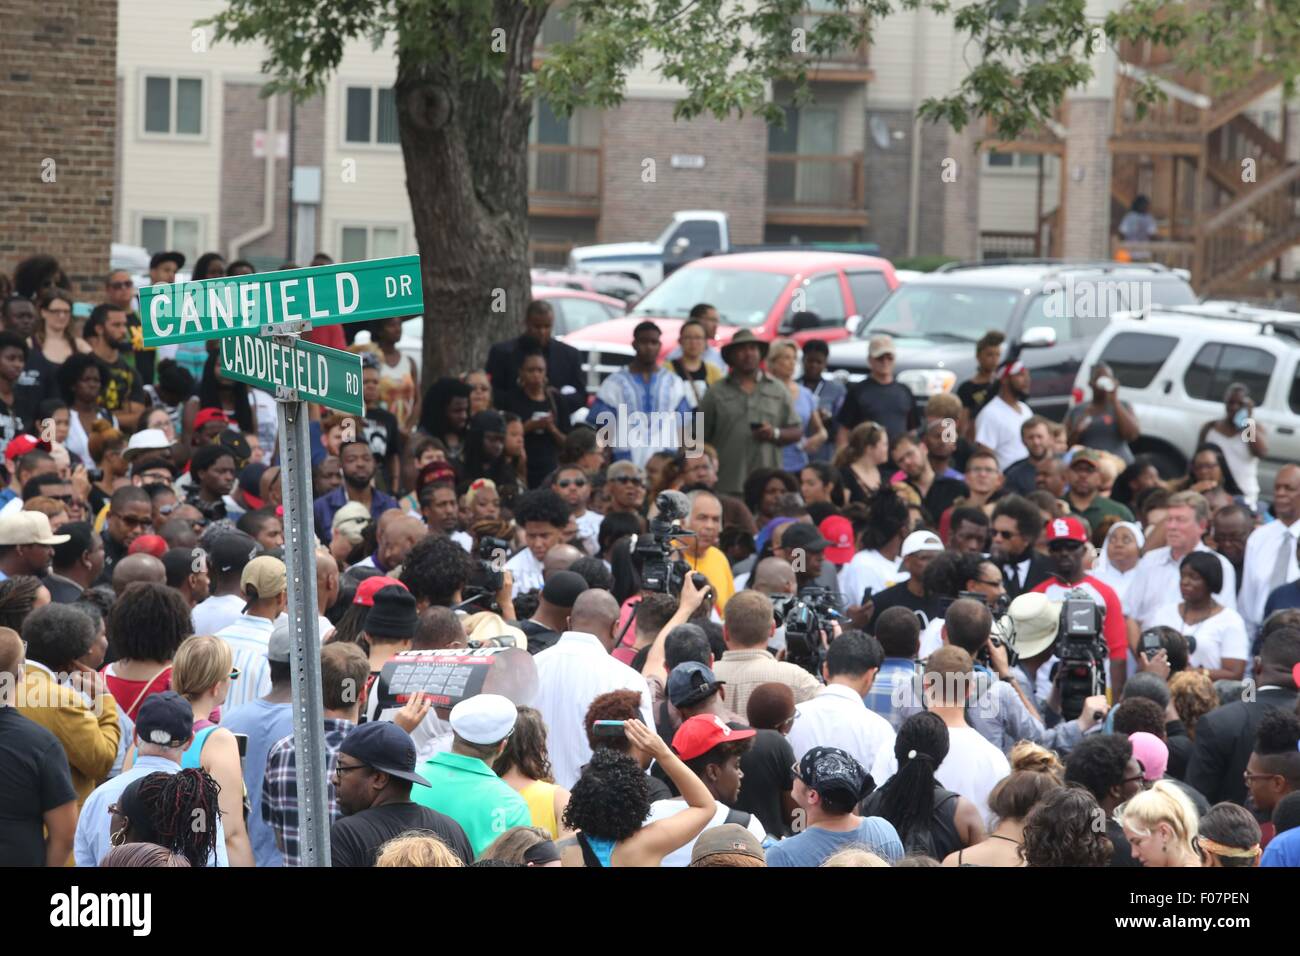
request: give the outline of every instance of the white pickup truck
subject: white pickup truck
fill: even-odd
[[[705,210],[681,210],[674,213],[671,221],[654,241],[604,244],[573,248],[569,254],[568,269],[572,272],[625,275],[639,281],[645,290],[651,289],[680,266],[707,256],[730,253],[767,250],[787,250],[792,248],[821,249],[872,255],[880,253],[875,243],[811,243],[799,245],[781,244],[736,246],[731,243],[727,212]]]

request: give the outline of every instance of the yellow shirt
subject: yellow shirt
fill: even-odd
[[[520,791],[530,811],[532,825],[550,833],[553,840],[559,838],[560,825],[555,813],[555,792],[558,788],[556,784],[539,781],[534,781]]]
[[[714,588],[716,596],[716,606],[720,615],[735,591],[734,581],[729,562],[721,551],[711,545],[702,558],[697,558],[688,551],[683,554],[685,562],[694,570],[703,574]]]

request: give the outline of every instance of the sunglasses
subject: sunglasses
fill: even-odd
[[[129,280],[121,280],[108,283],[108,288],[118,290],[133,288],[134,284],[133,280],[127,279]]]
[[[241,676],[241,672],[239,668],[232,666],[231,670],[228,676],[230,680],[236,680]]]
[[[997,538],[1010,539],[1016,536],[1018,532],[994,529],[992,532],[993,537]]]
[[[638,477],[632,476],[621,476],[610,479],[610,480],[616,483],[623,484],[632,484],[638,486],[644,486],[644,480]]]
[[[144,518],[129,516],[120,516],[114,516],[129,527],[136,528],[142,528],[150,526],[152,522],[152,518]]]
[[[588,483],[585,478],[579,478],[577,479],[562,479],[557,482],[557,487],[564,489],[571,487],[586,487]]]

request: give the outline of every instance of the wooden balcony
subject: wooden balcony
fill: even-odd
[[[811,64],[808,75],[811,81],[829,82],[866,83],[874,79],[874,73],[869,67],[869,46],[864,41],[861,45],[841,44],[822,56],[807,52],[801,56]],[[805,40],[810,36],[822,18],[831,15],[826,11],[806,10],[791,20],[791,30],[802,29]]]
[[[815,226],[859,226],[867,224],[865,168],[862,154],[840,155],[785,154],[769,153],[767,159],[766,223],[778,225]]]
[[[983,123],[983,134],[981,138],[980,149],[991,152],[1036,154],[1064,156],[1065,144],[1048,125],[1041,125],[1023,130],[1014,141],[1000,140],[995,125],[990,117],[985,117]],[[1068,129],[1068,101],[1063,101],[1052,119],[1060,129]]]
[[[597,217],[600,209],[603,160],[603,150],[599,147],[546,144],[530,144],[528,160],[529,214],[568,217]]]

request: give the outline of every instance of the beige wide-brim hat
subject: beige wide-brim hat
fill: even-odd
[[[1002,640],[1015,649],[1020,658],[1031,658],[1047,650],[1056,641],[1061,606],[1060,602],[1052,602],[1041,592],[1029,592],[1021,595],[1011,602],[1007,613],[997,624],[995,628]]]

